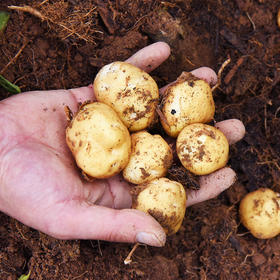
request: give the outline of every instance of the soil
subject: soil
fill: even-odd
[[[239,202],[245,194],[261,187],[268,187],[280,193],[280,29],[277,25],[277,13],[280,7],[279,0],[232,0],[228,1],[204,0],[173,0],[165,1],[143,0],[109,0],[67,1],[3,0],[0,4],[0,10],[7,10],[7,5],[29,5],[39,10],[44,17],[39,18],[27,12],[12,12],[7,28],[0,38],[0,71],[5,78],[19,86],[22,91],[45,89],[72,88],[90,84],[100,67],[112,61],[125,59],[146,45],[161,40],[170,44],[172,51],[170,58],[151,74],[160,86],[172,81],[183,71],[189,71],[200,66],[210,66],[216,71],[229,56],[232,62],[223,70],[221,84],[214,94],[216,108],[215,121],[231,118],[237,118],[243,121],[246,127],[246,135],[244,139],[231,147],[229,165],[237,172],[238,180],[230,189],[214,199],[188,208],[182,227],[176,235],[169,237],[164,248],[141,246],[135,252],[132,264],[124,266],[123,262],[133,245],[88,240],[61,241],[47,236],[20,223],[4,214],[0,213],[0,278],[12,280],[31,271],[30,279],[152,279],[280,279],[280,236],[267,240],[256,240],[240,223],[238,212]],[[0,100],[11,96],[1,88]]]

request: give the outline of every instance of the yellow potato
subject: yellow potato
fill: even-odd
[[[107,178],[119,173],[124,168],[128,162],[131,151],[131,141],[128,129],[126,127],[122,122],[115,111],[105,104],[96,102],[83,105],[71,121],[66,130],[66,142],[74,156],[77,164],[86,174],[94,178]]]
[[[186,126],[180,133],[177,139],[176,146],[176,150],[179,158],[183,166],[188,170],[197,175],[205,175],[213,172],[225,166],[228,160],[229,146],[228,142],[226,138],[222,132],[214,127],[204,124],[197,123]]]
[[[166,178],[160,178],[149,182],[145,184],[138,187],[143,190],[138,194],[136,199],[133,203],[133,208],[144,212],[149,214],[157,220],[161,225],[165,231],[167,235],[171,235],[176,233],[179,229],[182,223],[185,214],[186,204],[187,197],[184,188],[180,183],[170,180]]]
[[[261,239],[266,239],[274,237],[280,233],[280,194],[275,192],[270,189],[266,188],[261,188],[253,192],[247,194],[241,201],[239,211],[242,224],[251,232],[254,237]]]
[[[190,73],[184,72],[175,83],[170,85],[166,90],[161,104],[161,108],[162,114],[160,118],[161,123],[166,133],[172,137],[177,137],[180,132],[186,125],[194,123],[207,123],[213,119],[215,111],[215,105],[214,103],[211,89],[208,83],[203,80],[197,78]]]
[[[137,131],[142,130],[150,126],[155,119],[156,113],[156,106],[158,105],[159,93],[157,84],[150,75],[138,68],[128,63],[122,62],[114,62],[103,67],[97,75],[94,81],[94,91],[97,100],[106,104],[113,108],[130,131]]]
[[[131,135],[132,145],[132,151],[129,162],[123,171],[123,175],[126,180],[132,183],[137,184],[141,184],[166,175],[168,169],[172,163],[172,150],[163,138],[159,135],[152,135],[145,131],[141,131]]]

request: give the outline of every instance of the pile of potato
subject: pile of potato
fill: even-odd
[[[166,133],[170,136],[176,138],[176,151],[183,166],[194,174],[201,175],[208,174],[226,165],[228,159],[229,145],[226,138],[221,131],[212,126],[204,124],[213,119],[215,107],[210,86],[204,81],[195,77],[189,73],[183,73],[176,82],[167,87],[160,101],[158,86],[151,76],[140,69],[125,62],[113,62],[100,70],[94,81],[94,91],[97,101],[83,104],[75,115],[69,122],[66,132],[66,141],[75,158],[77,165],[88,179],[101,179],[110,177],[122,172],[123,177],[129,182],[135,185],[138,194],[133,203],[133,208],[143,211],[153,216],[162,226],[168,235],[176,233],[181,226],[185,213],[187,199],[185,190],[182,184],[165,178],[173,159],[171,148],[161,135],[152,135],[147,130],[159,120]]]

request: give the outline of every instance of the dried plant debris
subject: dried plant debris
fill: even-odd
[[[44,1],[36,7],[26,6],[9,6],[10,9],[29,13],[39,18],[43,21],[47,22],[51,30],[55,32],[59,38],[64,41],[69,41],[72,43],[77,43],[80,41],[85,41],[92,44],[96,45],[96,41],[103,38],[103,32],[97,28],[98,15],[96,7],[91,1],[84,1],[80,3],[76,6],[64,1]]]
[[[174,163],[173,164],[170,168],[169,168],[167,176],[170,180],[174,180],[179,182],[187,189],[191,189],[198,190],[200,189],[199,182],[199,177],[186,170],[182,165],[178,166],[178,164]]]

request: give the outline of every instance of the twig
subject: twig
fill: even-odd
[[[132,261],[131,257],[132,257],[133,254],[137,248],[140,244],[141,243],[136,243],[133,247],[132,249],[124,261],[125,266],[126,265],[131,263]]]
[[[145,18],[151,15],[149,14],[151,13],[144,15],[137,20],[132,27],[126,30],[126,32],[135,30],[138,26],[141,21]]]
[[[161,1],[160,4],[164,5],[164,6],[173,8],[176,7],[177,4],[176,3],[172,3],[165,1]]]
[[[16,220],[15,225],[16,227],[21,236],[24,240],[29,240],[29,239],[25,237],[19,228],[18,225],[17,221]]]
[[[237,236],[241,236],[241,237],[246,235],[251,233],[249,232],[249,230],[248,232],[237,234]]]
[[[44,4],[50,0],[45,0],[41,2],[37,7],[39,7],[43,5]]]
[[[74,30],[71,29],[60,23],[57,23],[50,19],[49,19],[52,23],[60,26],[64,29],[71,33],[71,34],[75,34],[76,35],[81,39],[85,40],[87,42],[88,40],[84,37],[78,33]]]
[[[224,80],[224,82],[226,85],[229,84],[229,83],[237,71],[239,67],[243,64],[245,57],[246,56],[241,56],[237,61],[236,63],[228,73],[225,77]]]
[[[39,18],[43,21],[46,20],[45,16],[41,14],[42,13],[37,10],[31,7],[26,5],[27,6],[15,6],[11,5],[13,6],[8,6],[9,9],[25,12],[27,12]]]
[[[252,25],[254,32],[256,28],[255,24],[252,19],[248,13],[247,11],[246,14],[248,18]]]
[[[97,9],[97,7],[93,7],[88,13],[83,16],[84,17],[86,17],[90,15],[90,13]]]
[[[100,244],[100,240],[97,240],[97,244],[100,256],[104,256],[103,255]],[[96,249],[95,248],[95,246],[93,244],[91,240],[90,241],[92,248]]]
[[[74,280],[79,279],[80,278],[86,274],[87,273],[89,272],[87,271],[86,271],[81,274],[71,279]]]
[[[280,171],[280,167],[277,162],[276,160],[271,160],[269,161],[268,159],[267,161],[261,162],[256,162],[256,164],[261,165],[271,164],[275,165],[278,170]]]
[[[101,256],[103,256],[103,255],[100,244],[100,240],[97,240],[98,245],[98,249]]]
[[[229,57],[221,66],[218,72],[217,79],[218,77],[216,85],[211,88],[212,92],[213,91],[221,85],[221,76],[223,71],[227,65],[231,62],[231,58]]]
[[[192,66],[196,67],[196,66],[191,60],[186,57],[185,59],[187,62],[188,63]]]
[[[17,53],[7,64],[0,72],[0,75],[2,75],[12,63],[16,62],[15,61],[19,56],[29,42],[30,41],[26,41],[22,46]]]
[[[243,265],[246,263],[248,257],[250,257],[254,255],[255,253],[253,249],[251,253],[246,255],[243,262],[240,264]]]
[[[277,115],[280,110],[280,105],[276,110],[274,115],[275,117],[276,119],[277,117]]]
[[[266,137],[268,137],[267,126],[267,104],[265,104],[264,107],[264,125]]]

